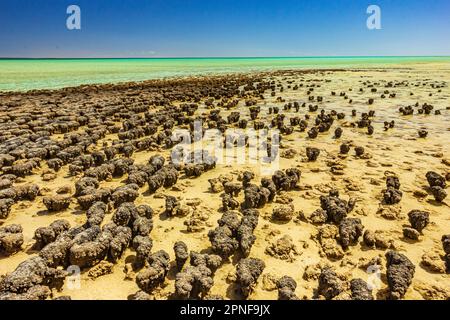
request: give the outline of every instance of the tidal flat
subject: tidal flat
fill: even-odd
[[[309,299],[448,299],[450,295],[450,201],[448,196],[450,179],[450,66],[448,62],[429,61],[362,68],[287,70],[194,76],[112,84],[92,84],[58,89],[0,93],[0,299]],[[195,121],[201,123],[201,133],[213,128],[224,135],[231,128],[242,134],[242,145],[233,140],[227,146],[236,150],[226,161],[220,161],[206,138],[194,142]],[[276,170],[267,171],[261,161],[233,161],[256,143],[245,135],[251,130],[278,130],[280,139],[275,150],[273,140],[258,141],[257,150],[268,151]],[[203,163],[173,162],[173,155],[179,141],[172,135],[178,130],[192,136],[192,152],[201,151]]]

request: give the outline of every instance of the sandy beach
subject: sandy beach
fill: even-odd
[[[69,296],[73,299],[277,299],[281,297],[304,299],[361,299],[369,295],[375,299],[450,299],[450,200],[448,187],[450,178],[450,66],[446,61],[389,65],[385,67],[341,69],[295,70],[194,77],[113,84],[90,85],[52,90],[0,93],[0,298],[50,299]],[[278,174],[265,175],[258,163],[217,163],[209,165],[170,164],[175,142],[170,138],[176,129],[192,132],[194,120],[201,120],[203,129],[278,129],[280,133]],[[185,243],[188,251],[210,255],[196,259],[175,255],[174,246],[179,240]],[[27,268],[28,274],[17,267],[33,258],[43,265]],[[80,266],[81,275],[70,275],[73,266]],[[297,177],[288,187],[278,181]],[[246,141],[246,146],[237,147],[237,154],[248,148],[252,141]],[[259,269],[252,273],[238,272],[245,267]],[[256,224],[243,226],[256,215]],[[155,182],[163,170],[165,181]],[[342,211],[343,216],[336,217],[334,209]],[[58,228],[48,227],[59,220]],[[261,184],[264,178],[272,184]]]

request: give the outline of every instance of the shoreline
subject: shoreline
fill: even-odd
[[[89,84],[113,83],[194,76],[206,76],[223,75],[235,73],[271,72],[279,70],[352,69],[361,69],[411,67],[422,64],[430,65],[437,63],[450,65],[450,57],[347,57],[333,58],[329,57],[293,58],[284,58],[199,58],[185,59],[181,58],[167,59],[114,59],[46,60],[0,60],[0,65],[3,69],[3,77],[0,81],[1,92],[12,91],[24,91],[36,89],[54,89]]]
[[[361,55],[355,56],[247,56],[241,56],[219,57],[221,56],[204,57],[198,56],[200,57],[88,57],[84,58],[70,57],[63,58],[51,57],[0,57],[0,60],[93,60],[98,59],[105,60],[109,59],[113,60],[136,59],[182,59],[304,59],[319,58],[317,59],[326,58],[342,59],[351,58],[419,58],[450,58],[450,55],[389,55],[385,56]]]

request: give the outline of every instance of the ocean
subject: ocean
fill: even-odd
[[[182,77],[198,75],[204,75],[289,69],[346,68],[363,68],[384,67],[390,64],[399,64],[437,62],[450,62],[450,57],[274,57],[272,58],[161,58],[85,59],[0,59],[0,91],[24,91],[36,89],[53,89],[88,84],[112,83],[174,77]]]

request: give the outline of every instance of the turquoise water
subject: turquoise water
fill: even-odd
[[[47,89],[97,83],[112,83],[128,81],[139,81],[151,79],[170,77],[182,77],[194,75],[231,73],[236,72],[264,71],[286,69],[339,68],[383,67],[389,64],[400,64],[436,62],[450,62],[450,57],[306,57],[292,58],[283,57],[281,58],[160,58],[138,59],[0,59],[0,91],[21,91],[35,89]]]

